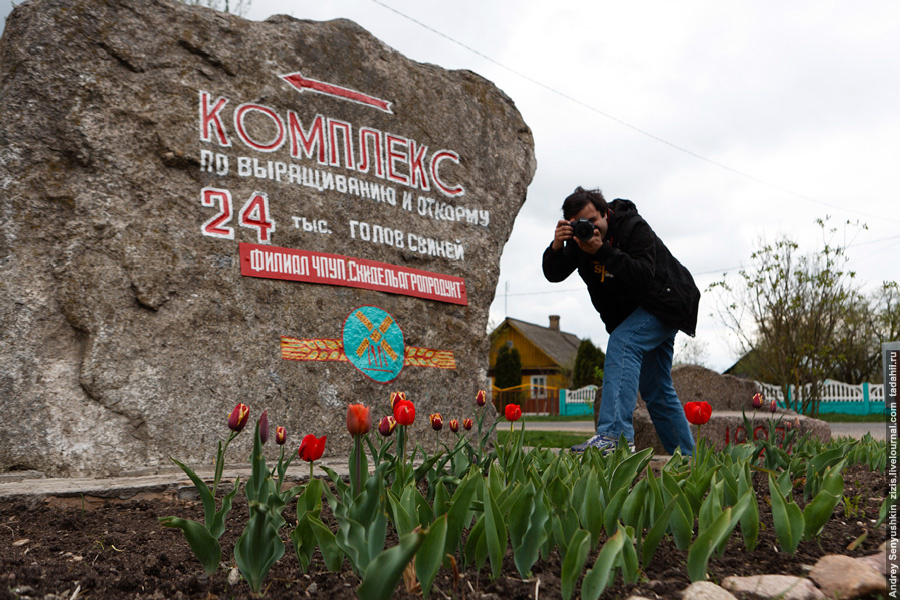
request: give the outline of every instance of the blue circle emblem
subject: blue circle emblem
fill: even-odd
[[[380,308],[372,306],[362,306],[353,310],[344,322],[343,337],[343,346],[344,352],[350,362],[367,376],[381,383],[388,383],[398,376],[404,364],[405,350],[403,333],[392,316]]]

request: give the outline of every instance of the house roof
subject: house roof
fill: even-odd
[[[564,367],[571,367],[574,363],[576,354],[581,341],[577,336],[573,334],[507,317],[498,329],[506,324],[515,329],[527,339],[544,352],[557,364]]]

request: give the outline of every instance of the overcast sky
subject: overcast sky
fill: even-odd
[[[563,198],[578,185],[601,188],[608,199],[629,197],[676,257],[691,270],[703,295],[697,338],[708,366],[722,371],[737,358],[735,345],[714,316],[715,294],[704,290],[727,271],[732,280],[760,241],[786,233],[810,251],[821,247],[821,233],[814,220],[831,215],[833,224],[861,220],[869,229],[842,228],[836,241],[849,244],[850,266],[869,288],[900,279],[900,4],[894,0],[838,2],[824,0],[764,1],[524,1],[458,0],[449,3],[414,0],[254,0],[245,17],[258,21],[279,13],[312,20],[350,18],[411,59],[451,69],[469,69],[489,79],[512,98],[534,134],[538,168],[502,258],[500,280],[490,318],[495,325],[508,316],[546,326],[549,314],[561,315],[561,328],[606,347],[607,335],[577,274],[560,284],[546,283],[540,269],[541,254],[550,241]],[[0,18],[9,12],[9,0],[0,0]],[[680,333],[676,348],[689,338]]]

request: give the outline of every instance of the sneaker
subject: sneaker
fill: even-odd
[[[592,437],[585,442],[571,447],[570,450],[575,453],[583,453],[589,448],[597,448],[605,456],[615,451],[618,447],[618,441],[614,438],[598,434]],[[630,453],[635,453],[635,447],[633,443],[628,443],[628,449]]]

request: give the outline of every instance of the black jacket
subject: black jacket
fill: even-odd
[[[700,294],[689,271],[674,257],[641,216],[631,201],[617,198],[610,203],[609,226],[604,245],[593,255],[584,252],[570,239],[559,252],[547,247],[543,256],[543,271],[547,281],[561,282],[577,269],[588,288],[592,302],[610,333],[640,305],[667,324],[692,336],[695,334]]]

